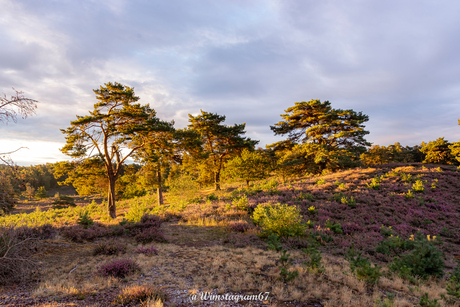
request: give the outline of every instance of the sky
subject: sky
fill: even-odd
[[[282,1],[233,0],[185,1],[88,0],[72,1],[44,0],[0,0],[0,94],[13,95],[12,87],[24,92],[25,96],[39,101],[36,115],[7,124],[0,122],[0,153],[27,146],[11,156],[18,165],[33,165],[70,159],[58,150],[66,143],[60,129],[68,128],[77,115],[87,115],[96,102],[93,90],[108,82],[119,82],[134,89],[140,103],[149,104],[163,120],[175,120],[175,127],[182,128],[188,124],[188,114],[197,114],[202,110],[226,116],[226,125],[246,123],[246,136],[258,140],[261,147],[284,138],[274,135],[269,126],[281,120],[280,115],[296,102],[317,99],[330,101],[333,108],[360,110],[369,116],[367,140],[374,144],[387,145],[399,142],[403,145],[413,145],[443,137],[453,143],[460,139],[460,64],[460,1],[450,1],[352,1]]]

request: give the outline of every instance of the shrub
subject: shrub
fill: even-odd
[[[129,259],[123,259],[121,260],[116,260],[105,264],[100,267],[98,271],[99,274],[105,276],[112,276],[118,278],[123,278],[128,275],[140,270],[140,268],[137,263]]]
[[[36,251],[37,245],[37,238],[23,231],[23,229],[16,229],[8,227],[8,228],[0,228],[0,285],[6,285],[12,283],[20,282],[27,278],[32,270],[38,265],[30,259]]]
[[[422,233],[418,232],[414,241],[414,247],[411,253],[403,255],[392,263],[389,268],[395,271],[407,270],[411,275],[426,278],[429,276],[443,277],[444,273],[444,262],[442,253],[438,250],[433,241],[428,241]]]
[[[330,229],[332,231],[337,234],[342,234],[343,232],[341,225],[339,223],[335,224],[333,223],[328,219],[326,222],[325,227]]]
[[[291,265],[292,265],[293,261],[292,257],[291,259],[289,253],[287,253],[287,250],[282,250],[281,255],[279,259],[280,267],[279,265],[280,273],[280,277],[279,279],[283,280],[284,284],[292,280],[297,277],[299,273],[298,272],[297,270],[291,271],[288,270]]]
[[[371,182],[372,183],[367,183],[367,187],[370,188],[375,189],[373,190],[378,190],[380,187],[380,178],[378,177],[374,177]]]
[[[65,238],[75,242],[81,243],[87,241],[91,241],[97,238],[103,237],[111,234],[112,232],[108,229],[98,224],[96,224],[89,228],[84,228],[83,226],[79,225],[61,228],[61,235]]]
[[[57,195],[56,200],[53,201],[53,208],[58,209],[69,207],[69,206],[74,207],[76,206],[74,199],[72,197],[63,195]]]
[[[326,180],[322,178],[316,181],[317,186],[318,185],[326,184]]]
[[[416,180],[416,181],[412,186],[413,191],[416,192],[423,192],[424,190],[424,188],[423,181],[419,180]]]
[[[244,232],[250,229],[251,227],[248,222],[241,220],[237,221],[230,221],[227,226],[230,231],[240,232]]]
[[[259,204],[256,208],[253,215],[253,219],[256,224],[260,225],[265,232],[270,233],[276,233],[279,237],[292,236],[298,236],[303,235],[306,228],[301,218],[300,211],[297,207],[278,203],[273,205],[267,204]]]
[[[380,267],[374,264],[373,268],[369,258],[363,258],[361,252],[356,252],[353,246],[347,250],[347,254],[345,258],[350,262],[350,268],[356,275],[359,279],[363,279],[367,282],[371,284],[376,284],[381,276]]]
[[[245,194],[239,198],[237,198],[232,201],[232,205],[233,205],[237,208],[241,210],[248,210],[248,199],[246,195]]]
[[[441,305],[439,304],[437,299],[429,299],[428,294],[429,293],[425,293],[421,298],[419,302],[419,305],[422,307],[441,307]]]
[[[148,213],[148,207],[146,203],[142,202],[139,200],[135,200],[131,205],[127,213],[125,214],[124,219],[134,222],[139,222],[144,215]]]
[[[155,254],[156,255],[158,254],[158,250],[154,247],[152,246],[150,247],[146,247],[148,248],[141,247],[136,250],[135,253],[140,254],[151,255]]]
[[[94,221],[88,215],[88,211],[84,211],[84,213],[80,212],[79,215],[79,219],[78,217],[77,223],[78,225],[82,225],[85,229],[89,227],[94,224]]]
[[[139,243],[145,244],[150,243],[154,241],[157,242],[164,243],[168,242],[164,236],[164,235],[159,229],[154,227],[150,227],[145,229],[141,232],[135,236],[135,240]]]
[[[106,242],[102,242],[100,243],[95,247],[93,251],[93,255],[117,255],[121,253],[125,253],[127,249],[123,246],[116,243],[118,242],[112,241],[108,241]]]
[[[211,195],[207,195],[206,198],[207,201],[215,201],[219,199],[218,196],[217,196],[213,194],[209,194]]]
[[[38,188],[35,193],[35,197],[39,199],[43,199],[48,197],[48,194],[44,186],[42,186]]]
[[[309,260],[303,263],[308,267],[309,267],[313,269],[317,269],[321,272],[322,272],[324,268],[321,264],[322,257],[320,252],[315,246],[311,246],[311,247],[303,249],[302,250],[303,252],[309,256]]]
[[[153,285],[132,285],[124,288],[115,300],[113,305],[120,305],[125,306],[129,304],[135,304],[152,300],[160,300],[164,302],[167,298],[167,294],[160,288]]]

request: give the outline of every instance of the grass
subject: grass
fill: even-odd
[[[187,201],[181,200],[176,203],[166,195],[166,205],[157,206],[153,195],[116,203],[121,215],[114,221],[104,221],[105,210],[102,204],[87,204],[65,209],[52,209],[16,214],[0,218],[0,225],[35,226],[51,223],[56,227],[75,224],[80,213],[85,212],[94,220],[108,224],[119,223],[123,218],[133,216],[132,220],[146,212],[162,216],[167,221],[160,227],[169,243],[152,243],[142,246],[147,249],[152,246],[158,250],[158,254],[146,255],[135,252],[141,247],[132,238],[120,237],[118,243],[127,248],[123,254],[93,255],[94,248],[102,242],[72,243],[59,238],[42,241],[42,247],[35,257],[41,262],[41,281],[31,284],[31,297],[51,302],[58,299],[62,302],[78,300],[82,306],[90,306],[97,300],[112,302],[129,289],[146,286],[162,286],[170,302],[186,302],[188,293],[178,291],[214,291],[220,294],[231,292],[252,294],[270,291],[270,303],[273,307],[284,301],[297,301],[306,304],[319,302],[324,306],[370,306],[388,304],[395,306],[416,306],[425,294],[431,300],[437,299],[440,306],[460,306],[458,301],[447,300],[447,278],[405,279],[388,269],[396,253],[382,254],[375,251],[379,243],[394,236],[406,241],[419,229],[426,235],[437,236],[435,246],[443,252],[446,264],[455,263],[455,256],[460,254],[458,231],[460,224],[458,216],[460,204],[460,175],[454,168],[442,167],[442,173],[435,166],[394,164],[332,173],[319,177],[296,178],[283,182],[274,178],[256,183],[250,187],[238,188],[234,186],[219,192],[201,192]],[[254,225],[251,218],[254,208],[261,203],[273,204],[280,203],[297,207],[305,223],[310,222],[302,240],[317,247],[320,270],[310,268],[311,258],[290,240],[282,241],[292,260],[287,270],[298,274],[286,283],[280,279],[280,252],[267,249],[267,243],[259,237],[261,230]],[[100,265],[121,258],[134,260],[140,267],[139,271],[120,279],[94,275]],[[367,278],[371,272],[357,274],[350,269],[350,264],[345,258],[346,250],[352,245],[374,264],[368,268],[380,267],[379,278]],[[405,193],[418,181],[416,195],[424,199],[406,198]],[[232,232],[234,223],[251,225]],[[378,178],[378,188],[369,188],[369,183]],[[150,306],[163,303],[152,296]]]

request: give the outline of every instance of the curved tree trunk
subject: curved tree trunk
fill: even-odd
[[[221,190],[220,185],[220,171],[216,171],[215,174],[215,188],[216,192],[217,190]]]
[[[108,197],[108,206],[107,206],[109,214],[111,218],[116,218],[116,214],[115,195],[115,187],[116,177],[112,176],[109,176],[109,180]]]

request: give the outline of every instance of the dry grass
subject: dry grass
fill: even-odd
[[[445,291],[443,284],[433,279],[421,284],[418,291],[410,291],[408,282],[396,276],[382,277],[375,287],[371,288],[363,281],[356,278],[350,271],[348,262],[336,256],[323,255],[322,263],[325,269],[322,273],[305,268],[302,263],[306,256],[301,251],[293,250],[290,255],[297,263],[290,269],[299,271],[299,276],[287,284],[280,282],[278,264],[279,252],[250,247],[236,249],[218,245],[203,246],[197,240],[198,246],[192,246],[185,244],[154,244],[159,251],[158,255],[149,256],[134,253],[138,245],[127,242],[123,242],[127,247],[127,253],[123,257],[136,261],[141,268],[141,272],[120,280],[95,275],[96,268],[109,260],[118,259],[118,256],[91,256],[92,244],[72,244],[74,259],[68,258],[69,248],[65,249],[60,261],[44,262],[43,275],[44,279],[33,292],[34,296],[86,298],[99,292],[115,288],[138,287],[145,285],[153,285],[169,290],[179,289],[198,292],[215,290],[222,294],[229,292],[248,293],[270,292],[270,297],[275,302],[296,301],[305,303],[318,300],[325,306],[372,306],[377,299],[384,299],[386,292],[396,293],[394,306],[413,306],[426,291],[430,297],[439,298]],[[207,231],[215,232],[215,229],[170,224],[163,226],[178,235],[174,236],[179,243],[184,238],[189,238],[190,231],[196,228],[194,235],[206,235]],[[161,302],[150,300],[144,306],[161,306]],[[80,249],[87,252],[74,253]],[[60,254],[54,249],[55,256]]]

